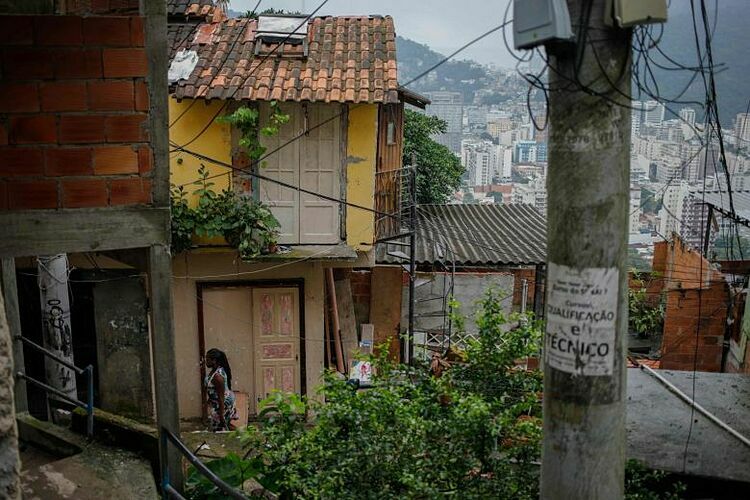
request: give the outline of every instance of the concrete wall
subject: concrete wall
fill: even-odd
[[[466,319],[466,333],[475,333],[477,329],[474,319],[477,309],[477,303],[484,295],[488,289],[492,288],[498,291],[504,299],[502,302],[504,311],[510,314],[513,309],[514,276],[510,273],[456,273],[454,279],[454,289],[453,296],[460,304],[460,312]],[[431,318],[427,317],[420,318],[420,314],[427,314],[442,310],[442,300],[423,301],[425,299],[443,295],[443,285],[446,275],[439,273],[432,274],[424,273],[418,273],[418,279],[431,279],[431,283],[415,288],[415,295],[415,329],[438,329],[442,327],[444,320],[440,317]],[[402,293],[402,316],[401,329],[406,330],[408,323],[408,283],[406,283]],[[529,296],[528,303],[529,308],[533,308],[533,296]]]
[[[305,381],[308,395],[314,395],[324,366],[324,268],[321,262],[306,262],[287,265],[283,262],[246,264],[238,260],[235,253],[223,252],[181,254],[173,259],[173,296],[178,389],[181,418],[195,418],[201,415],[201,386],[199,361],[197,291],[196,285],[198,281],[277,280],[299,278],[304,280],[304,295],[305,365]]]
[[[98,367],[99,407],[110,412],[139,419],[151,419],[153,415],[153,400],[147,301],[144,284],[140,278],[97,283],[93,288]]]

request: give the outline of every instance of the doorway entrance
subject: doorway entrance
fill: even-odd
[[[207,350],[217,348],[225,352],[232,369],[232,390],[248,395],[248,413],[257,415],[260,402],[276,390],[301,394],[304,361],[301,296],[303,298],[302,283],[294,281],[274,284],[263,282],[198,284],[199,340],[202,382],[206,374],[203,359]]]

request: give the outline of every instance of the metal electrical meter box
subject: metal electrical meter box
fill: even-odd
[[[667,0],[610,0],[607,4],[605,19],[606,24],[611,26],[615,25],[622,28],[630,27],[644,24],[663,23],[667,21],[668,13],[668,7]]]
[[[573,36],[566,0],[514,0],[513,7],[514,45],[516,49],[530,49],[551,40],[570,40]]]

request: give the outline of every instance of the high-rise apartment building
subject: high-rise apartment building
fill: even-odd
[[[736,146],[745,151],[750,151],[750,114],[746,113],[740,113],[736,115],[734,131]]]
[[[665,105],[656,101],[646,101],[643,105],[643,122],[650,125],[657,125],[664,121],[665,113]]]
[[[695,123],[696,114],[694,108],[685,107],[680,110],[679,114],[680,118],[683,122],[693,126]]]
[[[547,161],[547,147],[546,143],[538,143],[534,141],[529,141],[524,140],[516,142],[515,146],[515,153],[514,158],[516,163],[543,163]]]
[[[447,123],[447,128],[446,133],[437,135],[435,140],[449,148],[453,152],[457,154],[461,153],[461,146],[463,122],[463,98],[461,93],[445,91],[436,91],[434,92],[426,92],[425,96],[431,100],[431,104],[427,107],[426,112],[429,115],[439,117]]]

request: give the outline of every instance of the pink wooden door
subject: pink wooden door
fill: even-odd
[[[299,294],[297,288],[257,288],[252,291],[253,324],[254,334],[256,377],[256,401],[264,400],[273,390],[300,393],[300,366],[299,353],[300,337],[299,314]]]

